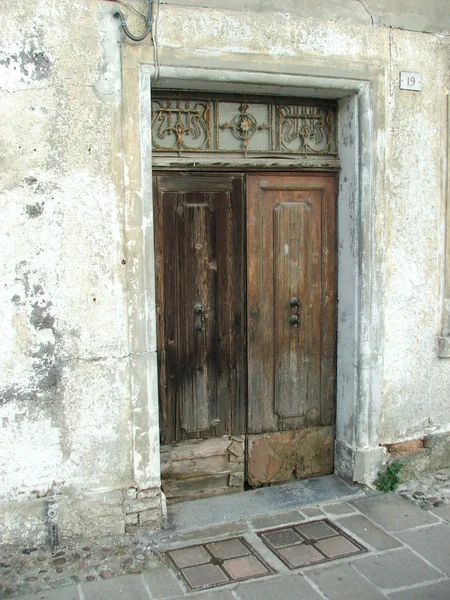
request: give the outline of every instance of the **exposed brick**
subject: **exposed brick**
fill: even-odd
[[[127,488],[124,492],[124,500],[135,499],[137,496],[137,489],[133,487],[129,487],[131,488]]]
[[[122,493],[118,490],[113,490],[113,491],[97,494],[90,495],[85,498],[73,500],[70,505],[72,510],[76,510],[80,509],[90,510],[90,506],[99,506],[101,507],[106,505],[115,506],[120,506],[122,502]]]
[[[133,513],[137,513],[143,511],[160,507],[161,501],[159,496],[154,498],[148,498],[132,500],[128,500],[123,503],[123,508],[127,514]]]
[[[124,516],[125,523],[126,525],[131,524],[137,524],[139,521],[138,513],[131,513],[133,514],[128,514]]]
[[[130,524],[125,526],[125,529],[126,533],[130,533],[130,534],[142,532],[142,530],[147,529],[149,529],[154,530],[159,528],[160,526],[159,522],[155,521],[150,521],[144,524]]]
[[[137,497],[138,499],[149,498],[159,498],[160,494],[160,492],[158,488],[146,488],[148,489],[143,489],[138,491],[137,493]]]
[[[425,451],[423,440],[418,438],[417,440],[413,440],[391,444],[388,445],[388,450],[391,455],[400,456],[404,457],[409,456],[423,452]]]
[[[158,520],[161,516],[161,514],[159,510],[147,510],[149,511],[144,511],[139,513],[139,523],[149,523],[153,521],[156,524]]]

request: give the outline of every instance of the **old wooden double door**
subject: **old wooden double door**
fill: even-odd
[[[158,355],[161,440],[161,463],[163,488],[170,501],[242,490],[245,484],[255,486],[326,473],[333,471],[336,355],[336,175],[319,173],[231,173],[159,172],[154,178],[155,248],[157,281]]]

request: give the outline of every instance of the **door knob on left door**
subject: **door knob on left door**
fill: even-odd
[[[299,317],[296,315],[291,315],[289,321],[292,327],[293,326],[299,326]]]
[[[194,314],[196,318],[196,322],[194,324],[194,332],[201,334],[204,334],[204,318],[205,310],[203,306],[199,304],[197,304],[194,308]]]

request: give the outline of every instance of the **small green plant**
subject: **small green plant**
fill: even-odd
[[[398,461],[394,461],[387,466],[385,471],[378,473],[378,478],[375,480],[374,485],[378,490],[386,493],[387,492],[396,490],[401,481],[398,474],[402,468],[402,464]]]

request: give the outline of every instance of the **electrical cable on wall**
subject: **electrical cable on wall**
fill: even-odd
[[[153,34],[151,37],[153,45],[155,68],[153,83],[155,85],[160,77],[160,71],[159,54],[157,34],[157,23],[159,14],[160,2],[162,0],[148,0],[148,10],[146,16],[125,0],[107,0],[109,1],[124,5],[146,21],[146,26],[145,30],[141,35],[137,36],[131,33],[127,26],[125,17],[120,9],[113,15],[120,19],[120,23],[125,34],[132,40],[136,42],[143,41],[154,28]],[[155,1],[157,5],[156,14],[154,14],[154,7]]]
[[[120,20],[121,25],[124,32],[132,41],[139,42],[144,40],[148,36],[152,29],[153,23],[153,10],[154,0],[148,0],[148,8],[146,16],[138,11],[130,4],[124,0],[109,0],[107,1],[116,2],[122,4],[132,9],[135,13],[144,18],[146,22],[146,26],[144,31],[141,35],[137,36],[131,33],[127,26],[125,18],[122,11],[118,10],[115,14]]]
[[[157,11],[154,17],[154,29],[152,37],[153,46],[154,52],[155,72],[152,84],[156,85],[160,77],[160,64],[159,59],[158,36],[158,21],[160,6],[160,1],[162,0],[157,0]]]

